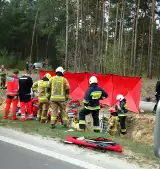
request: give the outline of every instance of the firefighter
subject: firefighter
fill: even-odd
[[[117,116],[117,112],[115,108],[113,107],[109,109],[109,111],[111,115],[109,119],[108,120],[108,130],[107,128],[108,133],[112,136],[115,136],[118,132],[118,120],[119,120]]]
[[[125,125],[126,121],[126,118],[128,114],[128,108],[126,100],[124,96],[120,94],[118,96],[117,94],[116,100],[119,101],[119,105],[114,107],[116,108],[118,114],[121,130],[122,131],[120,131],[122,135],[125,135],[127,132],[126,127],[126,123]]]
[[[6,82],[6,78],[7,72],[5,68],[4,69],[4,65],[2,65],[1,68],[0,72],[1,80],[1,87],[3,91],[5,88]]]
[[[33,118],[32,108],[31,105],[32,107],[31,98],[31,90],[33,83],[33,81],[31,77],[26,74],[25,74],[19,78],[19,96],[20,102],[21,116],[20,120],[23,121],[27,120],[26,119],[26,111],[27,109],[28,116],[28,120],[32,120]]]
[[[64,127],[66,127],[68,124],[68,116],[66,108],[67,108],[67,104],[66,101],[68,101],[69,97],[70,86],[68,81],[65,77],[64,79],[64,69],[62,67],[58,67],[56,70],[56,76],[54,76],[50,79],[49,88],[50,99],[51,115],[51,128],[55,128],[55,126],[57,119],[58,114],[58,110],[60,110]]]
[[[51,76],[48,72],[47,74],[45,74],[43,78],[41,79],[43,80],[40,80],[34,83],[32,87],[33,92],[37,92],[35,91],[38,90],[38,107],[37,120],[41,122],[41,123],[45,123],[46,121],[48,108],[49,102],[48,88],[49,84],[49,79],[50,81]]]
[[[8,119],[9,111],[10,113],[10,107],[12,103],[12,115],[11,119],[14,120],[16,120],[16,113],[18,101],[18,97],[19,85],[19,81],[18,77],[19,71],[17,70],[15,71],[14,71],[12,75],[8,76],[6,80],[7,94],[6,92],[7,97],[6,100],[6,104],[4,114],[4,119]]]
[[[100,102],[99,101],[104,99],[108,97],[108,95],[104,90],[99,87],[98,86],[98,81],[96,77],[94,76],[92,76],[89,80],[90,87],[89,88],[86,93],[84,97],[84,107],[79,113],[79,128],[85,130],[86,127],[85,116],[91,113],[92,113],[94,129],[94,132],[100,132],[99,119]]]

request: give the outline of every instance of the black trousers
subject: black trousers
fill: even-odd
[[[154,107],[153,112],[156,112],[157,106],[160,99],[160,95],[156,95],[156,103]]]
[[[99,121],[99,110],[89,110],[85,108],[83,108],[79,113],[79,128],[81,129],[85,129],[86,128],[85,117],[87,115],[91,113],[92,113],[93,121],[94,128],[94,132],[100,132]]]
[[[120,125],[121,129],[121,134],[125,134],[124,135],[127,133],[126,128],[126,116],[119,116]]]

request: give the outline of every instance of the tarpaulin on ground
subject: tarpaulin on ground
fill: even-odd
[[[129,110],[138,113],[139,111],[140,92],[141,84],[141,78],[139,77],[130,77],[113,75],[103,74],[83,73],[75,73],[65,72],[65,75],[64,75],[68,80],[70,84],[71,89],[70,92],[70,97],[74,99],[78,99],[83,100],[84,96],[85,93],[89,85],[89,78],[94,75],[98,78],[99,86],[103,88],[108,94],[108,98],[102,101],[102,103],[108,105],[108,106],[112,106],[115,104],[117,104],[116,98],[117,94],[121,94],[124,95],[127,100]],[[40,80],[46,73],[50,73],[52,76],[55,75],[55,72],[51,71],[45,71],[41,70],[40,73]]]

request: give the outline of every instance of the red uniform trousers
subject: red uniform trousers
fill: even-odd
[[[18,102],[18,96],[9,96],[11,97],[7,97],[6,102],[6,104],[4,114],[4,119],[8,119],[8,116],[10,112],[10,107],[12,103],[12,114],[11,118],[12,120],[16,120],[16,113]]]
[[[28,120],[32,120],[33,119],[32,106],[32,102],[30,101],[26,102],[20,102],[21,116],[21,121],[24,121],[26,118],[26,109],[28,113]]]

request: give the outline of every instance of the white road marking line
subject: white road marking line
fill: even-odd
[[[29,144],[19,141],[9,138],[2,136],[0,136],[0,140],[4,142],[18,146],[35,152],[55,158],[59,160],[64,161],[68,163],[70,163],[78,166],[81,167],[88,169],[105,169],[105,168],[94,165],[77,159],[73,158],[70,157],[65,155],[59,154],[49,150]]]

